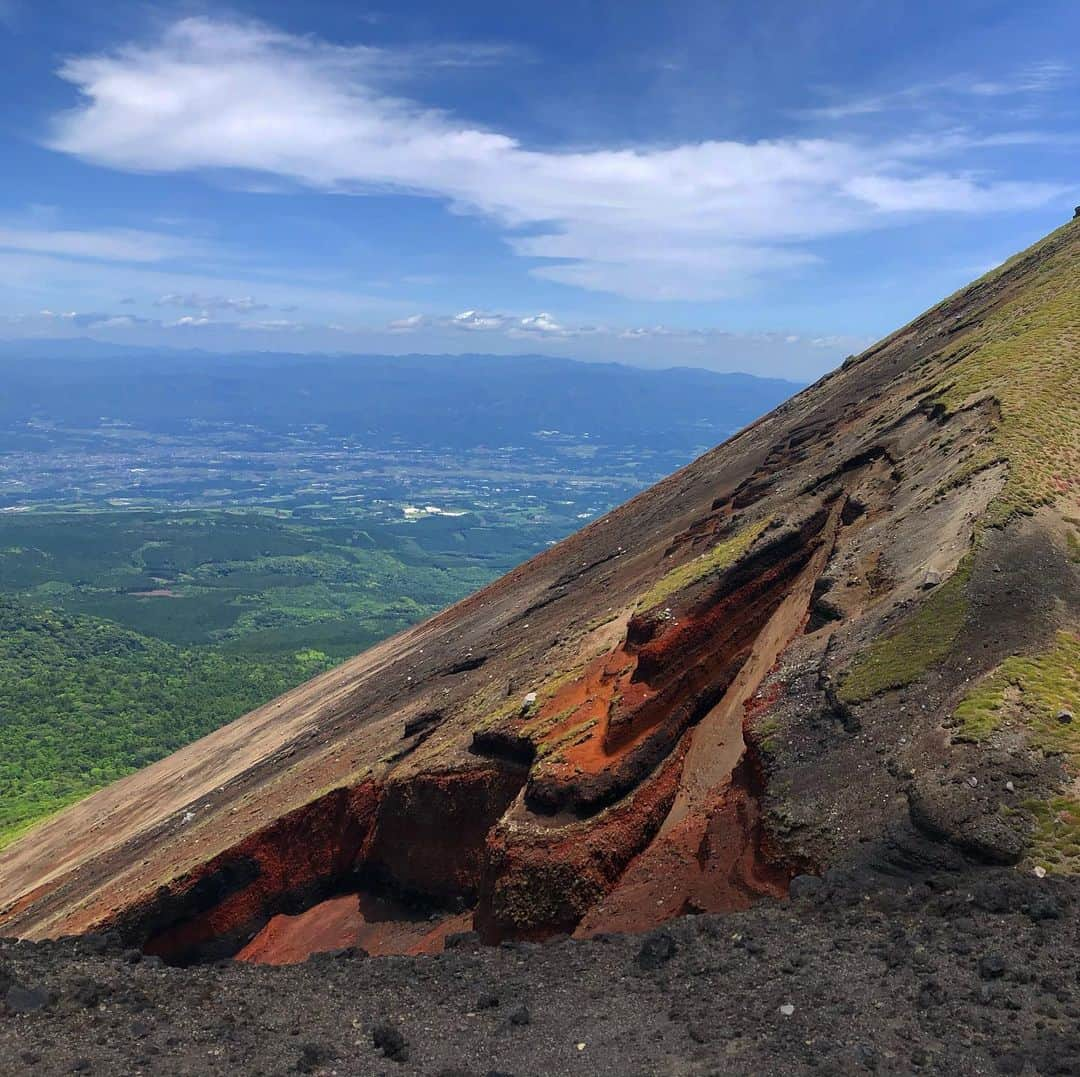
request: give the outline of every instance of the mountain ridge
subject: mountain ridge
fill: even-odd
[[[461,603],[52,819],[0,855],[0,931],[36,938],[111,928],[136,945],[181,964],[227,954],[274,962],[353,942],[376,953],[439,950],[448,934],[475,927],[486,940],[647,929],[682,912],[728,912],[783,893],[794,874],[844,865],[911,875],[997,862],[1067,872],[1080,808],[1070,797],[1080,746],[1062,721],[1055,752],[1042,751],[1032,733],[1044,714],[1076,707],[1069,680],[1043,675],[1028,701],[997,693],[981,737],[963,727],[964,704],[1018,653],[1052,671],[1078,629],[1077,531],[1077,345],[1080,338],[1080,227],[1073,221],[861,354],[678,472]]]
[[[613,363],[593,363],[539,356],[394,356],[339,357],[253,354],[222,356],[149,353],[97,360],[42,358],[31,363],[4,361],[7,391],[0,403],[0,424],[24,424],[26,419],[94,430],[104,418],[158,433],[190,432],[199,423],[285,434],[306,426],[317,426],[354,444],[383,449],[398,437],[420,445],[468,447],[534,443],[545,434],[586,434],[603,444],[666,438],[672,448],[694,451],[761,414],[800,388],[796,382],[683,367],[660,371]]]

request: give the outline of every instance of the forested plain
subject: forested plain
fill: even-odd
[[[37,819],[203,735],[351,655],[466,595],[536,548],[538,540],[511,526],[491,526],[476,516],[430,517],[391,528],[341,519],[296,523],[286,516],[216,511],[181,512],[37,512],[0,519],[0,845],[6,844]]]

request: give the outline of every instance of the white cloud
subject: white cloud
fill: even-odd
[[[133,328],[138,324],[138,320],[132,316],[128,315],[110,315],[92,324],[91,328],[108,329],[122,329]]]
[[[561,283],[633,297],[709,300],[737,294],[759,275],[795,271],[815,258],[807,245],[818,238],[904,220],[912,213],[975,212],[1031,206],[1055,197],[1064,188],[1044,183],[1005,183],[942,171],[933,143],[874,143],[842,138],[696,142],[676,146],[541,150],[389,92],[395,66],[377,48],[340,46],[283,33],[257,23],[191,17],[175,23],[155,41],[70,60],[59,71],[82,95],[77,107],[57,118],[48,145],[108,167],[145,172],[226,170],[335,193],[404,192],[443,199],[457,212],[482,214],[500,224],[517,254],[536,261],[535,274]]]
[[[312,353],[407,354],[419,351],[448,355],[478,351],[511,357],[526,351],[608,363],[616,353],[619,361],[654,368],[687,365],[722,371],[746,371],[807,381],[831,368],[846,355],[860,352],[872,343],[871,337],[799,332],[739,332],[660,325],[627,326],[568,323],[546,313],[532,315],[488,314],[502,326],[485,331],[478,339],[471,331],[447,331],[456,317],[420,313],[398,320],[412,327],[407,330],[394,330],[395,322],[380,326],[344,325],[333,322],[245,321],[192,314],[167,322],[135,315],[45,310],[29,313],[0,314],[0,330],[10,326],[21,339],[70,339],[88,336],[106,342],[214,349],[223,353],[252,348]]]
[[[484,331],[504,328],[506,323],[504,316],[486,313],[474,310],[468,310],[453,316],[445,323],[448,327],[470,331]]]
[[[521,318],[516,328],[520,331],[529,333],[552,334],[560,334],[566,332],[566,329],[553,319],[551,315],[545,312]]]
[[[519,316],[470,309],[454,315],[444,317],[419,313],[389,322],[386,327],[387,331],[398,334],[434,329],[460,330],[470,332],[500,332],[511,338],[542,338],[574,337],[597,331],[588,327],[568,327],[561,324],[549,313],[541,312],[533,315]]]
[[[424,327],[429,324],[428,320],[425,315],[419,314],[415,314],[404,318],[394,320],[388,323],[387,328],[390,332],[402,333],[414,331]]]
[[[735,333],[719,329],[691,329],[662,325],[630,326],[563,323],[547,312],[525,315],[470,310],[447,316],[420,313],[389,322],[383,331],[393,334],[430,334],[449,329],[483,332],[486,336],[485,347],[497,342],[514,342],[528,339],[552,344],[607,340],[672,345],[681,349],[688,346],[706,347],[718,344],[758,348],[797,345],[804,349],[823,350],[839,355],[859,351],[873,342],[871,338],[851,335],[812,335],[790,332]]]
[[[172,304],[160,305],[160,299],[167,296],[226,297],[257,297],[256,308],[282,314],[302,309],[304,320],[318,324],[347,316],[380,319],[408,312],[402,303],[388,297],[332,287],[320,276],[306,276],[294,266],[282,271],[279,278],[265,272],[255,276],[204,273],[184,265],[107,262],[68,258],[59,255],[0,251],[0,279],[6,284],[0,295],[0,313],[44,307],[98,309],[134,308],[139,313],[164,315]],[[225,319],[226,314],[196,306],[176,309],[176,315],[204,313]],[[239,318],[245,313],[233,311],[231,316]]]
[[[270,332],[299,332],[309,328],[305,323],[286,319],[269,319],[250,322],[236,322],[237,328],[247,331]]]
[[[1072,67],[1061,61],[1048,59],[1031,64],[1012,73],[1007,77],[989,80],[975,76],[961,76],[939,83],[940,88],[959,94],[968,94],[979,97],[1005,97],[1053,92],[1063,86],[1072,76]]]
[[[902,180],[893,177],[879,176],[856,177],[847,185],[852,194],[883,212],[989,212],[1002,207],[1013,209],[1033,208],[1046,199],[1034,184],[1002,182],[991,187],[982,186],[974,179],[958,175],[932,174],[912,179]]]
[[[46,308],[38,311],[36,315],[15,315],[15,321],[22,323],[34,321],[66,325],[79,329],[126,329],[148,324],[147,320],[130,315],[117,315],[99,312],[78,312],[74,311],[56,312]]]
[[[182,294],[178,293],[168,293],[155,300],[155,306],[169,306],[208,312],[213,311],[231,311],[241,313],[256,312],[268,309],[268,305],[256,301],[250,296],[234,298],[193,293]]]
[[[46,308],[31,314],[8,315],[5,320],[13,324],[27,325],[31,324],[64,326],[82,330],[120,330],[148,328],[163,330],[212,329],[229,331],[277,333],[302,331],[309,329],[326,329],[330,326],[313,326],[306,323],[282,319],[246,321],[233,319],[215,319],[205,311],[165,321],[125,313],[121,314],[97,312],[56,311]]]
[[[101,230],[97,231],[9,227],[0,226],[0,249],[91,260],[142,263],[160,262],[194,253],[195,247],[190,241],[160,233],[125,229]]]
[[[213,319],[206,315],[186,315],[170,322],[163,323],[165,328],[182,328],[201,327],[215,324]]]

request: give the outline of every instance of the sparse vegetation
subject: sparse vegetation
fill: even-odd
[[[598,725],[597,719],[593,718],[576,724],[565,731],[557,737],[549,741],[545,741],[539,748],[537,754],[539,759],[546,759],[550,758],[553,762],[558,760],[561,749],[572,745]]]
[[[771,522],[771,518],[767,517],[740,530],[718,543],[703,555],[668,572],[638,601],[637,609],[643,612],[653,609],[673,595],[693,585],[711,574],[729,567],[741,557]]]
[[[1023,806],[1034,817],[1035,825],[1031,840],[1031,858],[1049,872],[1074,875],[1080,873],[1080,798],[1063,795],[1045,801],[1033,800],[1026,801]]]
[[[852,704],[862,702],[885,691],[902,687],[915,681],[924,673],[944,659],[951,649],[962,627],[968,611],[967,585],[972,568],[972,555],[967,555],[952,576],[935,590],[926,601],[893,632],[873,643],[851,666],[841,680],[838,694],[843,701]]]
[[[1029,514],[1067,491],[1080,469],[1080,397],[1074,388],[1080,359],[1080,278],[1074,268],[1080,229],[1071,223],[1038,246],[1046,249],[1058,243],[1034,273],[1030,285],[957,340],[954,354],[962,357],[948,368],[948,383],[938,386],[937,401],[954,410],[975,396],[989,393],[1000,403],[1001,415],[990,444],[969,467],[977,467],[1003,457],[1009,461],[1009,473],[1004,489],[992,505],[986,523],[1001,526],[1016,515]],[[1000,275],[998,270],[984,281]]]
[[[779,745],[779,736],[782,726],[778,713],[772,712],[754,722],[753,728],[753,739],[758,749],[767,760],[775,756]]]
[[[977,742],[985,740],[1014,714],[1021,718],[1032,743],[1043,750],[1065,753],[1074,766],[1080,767],[1080,721],[1060,722],[1057,716],[1063,710],[1072,710],[1080,699],[1080,635],[1061,631],[1050,651],[1036,656],[1013,656],[1001,664],[994,673],[968,694],[956,708],[954,714],[963,737]]]
[[[1065,754],[1073,771],[1080,769],[1080,721],[1059,719],[1064,711],[1071,715],[1080,699],[1080,635],[1065,631],[1058,633],[1054,646],[1040,656],[1011,656],[957,706],[955,713],[962,738],[982,742],[1011,720],[1021,721],[1031,744],[1045,751]],[[1036,863],[1053,872],[1080,874],[1080,797],[1067,793],[1046,800],[1028,799],[1022,806],[1033,816],[1034,826],[1031,841],[1031,854]]]

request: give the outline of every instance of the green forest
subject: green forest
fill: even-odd
[[[264,658],[226,653],[209,647],[179,647],[92,617],[32,609],[19,600],[0,595],[0,846],[9,842],[35,820],[171,752],[334,664],[323,652],[311,650]]]
[[[14,514],[0,520],[0,846],[8,843],[34,821],[169,753],[472,591],[529,554],[547,535],[525,540],[515,524],[496,526],[476,515],[424,519],[395,527],[347,517],[299,521],[288,514],[217,511],[59,512]]]

